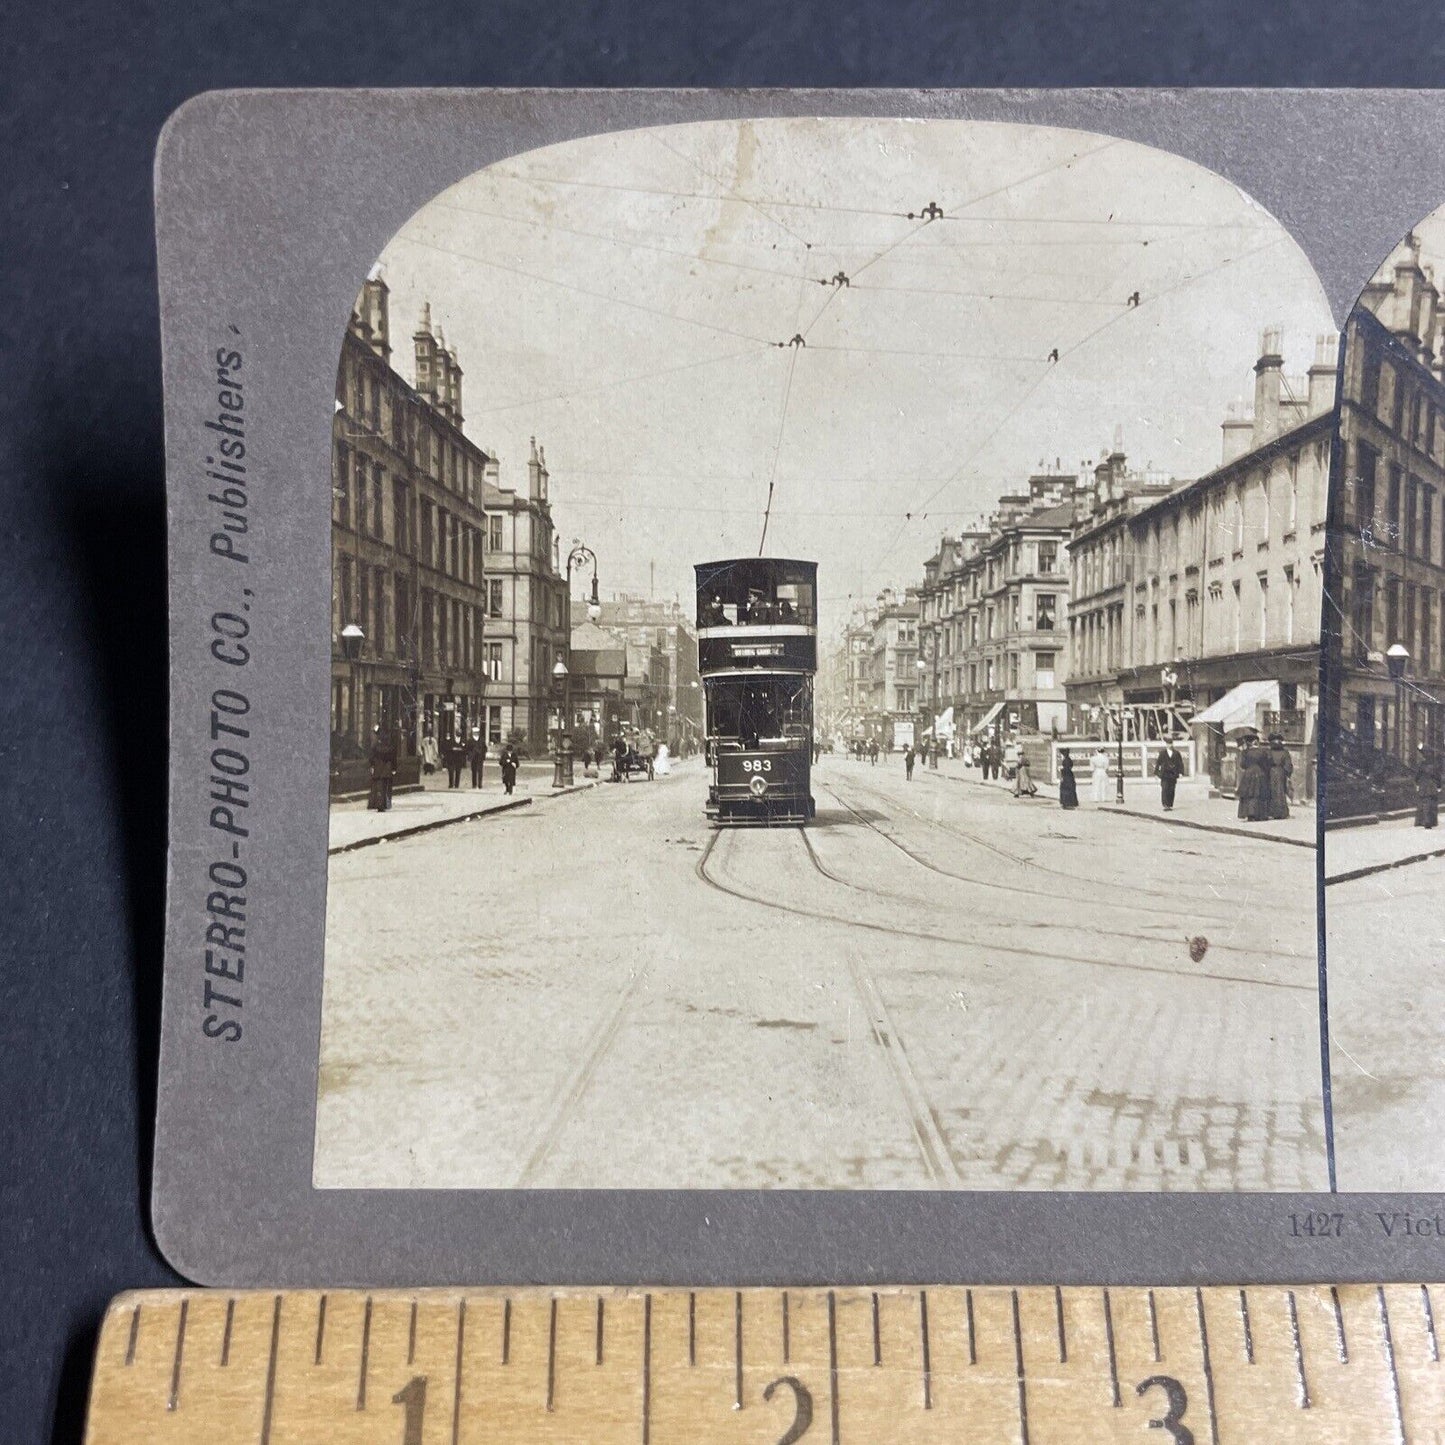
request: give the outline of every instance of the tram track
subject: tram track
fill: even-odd
[[[1025,958],[1032,962],[1071,963],[1112,972],[1126,972],[1168,977],[1183,981],[1208,982],[1316,994],[1315,985],[1201,970],[1193,970],[1109,960],[1001,943],[979,944],[978,938],[963,938],[939,932],[878,923],[802,907],[763,896],[721,879],[708,869],[721,840],[728,832],[722,829],[714,831],[693,870],[706,886],[743,902],[796,917],[889,937],[966,948],[985,948],[988,952]],[[853,887],[828,871],[817,857],[803,827],[795,825],[793,830],[803,835],[805,854],[818,874],[846,887]],[[726,858],[721,859],[721,866],[726,869]]]
[[[957,824],[931,818],[904,804],[903,811],[923,825],[971,843],[1020,867],[1095,889],[1106,889],[1125,895],[1122,904],[1138,912],[1154,912],[1178,919],[1181,909],[1175,891],[1121,882],[1116,878],[1100,878],[1053,867],[1012,852],[989,839]],[[823,784],[836,800],[863,823],[924,866],[964,882],[979,884],[995,889],[1058,898],[1057,892],[989,879],[980,879],[939,868],[923,859],[860,813],[829,784]],[[851,779],[847,785],[858,788],[871,797],[897,808],[897,800],[880,790]],[[1141,896],[1173,900],[1170,907],[1141,904],[1136,900]],[[1234,922],[1235,914],[1216,913],[1196,915],[1211,921]]]

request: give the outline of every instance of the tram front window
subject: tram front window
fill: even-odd
[[[709,721],[711,734],[719,741],[750,749],[806,746],[810,734],[808,678],[797,679],[772,679],[765,682],[714,686],[709,689]]]

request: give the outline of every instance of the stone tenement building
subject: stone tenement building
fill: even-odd
[[[917,589],[908,588],[900,595],[890,588],[880,593],[869,620],[867,644],[867,680],[863,735],[886,749],[903,746],[916,721],[918,698],[918,632],[919,606]]]
[[[939,550],[925,565],[925,582],[920,591],[920,685],[925,722],[951,708],[956,736],[988,730],[1052,732],[1066,727],[1066,612],[1069,585],[1064,563],[1075,512],[1076,476],[1055,469],[1031,476],[1027,491],[1001,496],[990,522],[941,541]]]
[[[1442,333],[1439,292],[1422,265],[1412,236],[1366,288],[1346,324],[1337,483],[1332,518],[1331,591],[1341,603],[1327,615],[1331,695],[1328,700],[1331,752],[1346,743],[1359,762],[1368,756],[1408,761],[1420,742],[1438,748],[1442,742],[1442,702],[1445,698],[1445,479],[1445,386],[1442,382]],[[1400,686],[1389,676],[1384,654],[1395,644],[1409,652]]]
[[[558,548],[549,495],[550,478],[543,449],[531,438],[525,493],[502,485],[499,464],[489,458],[482,486],[485,511],[486,635],[483,663],[488,678],[487,735],[494,744],[519,733],[532,754],[547,752],[563,698],[553,684],[552,669],[559,658],[565,661],[569,647],[565,580],[559,568]]]
[[[330,713],[334,752],[364,748],[377,724],[400,729],[413,755],[421,729],[431,726],[441,737],[479,721],[487,684],[482,655],[485,588],[481,494],[487,457],[462,431],[462,369],[425,312],[413,337],[416,385],[409,385],[391,366],[387,284],[374,272],[363,285],[344,336],[337,378],[332,457],[332,649]],[[362,632],[356,659],[348,658],[341,634],[349,626]]]
[[[1240,723],[1281,729],[1296,752],[1297,786],[1303,793],[1310,785],[1318,701],[1320,611],[1337,348],[1335,336],[1320,336],[1307,377],[1285,377],[1278,330],[1266,330],[1255,367],[1253,407],[1233,406],[1223,423],[1222,465],[1197,479],[1175,485],[1162,495],[1148,478],[1131,484],[1120,454],[1102,463],[1070,549],[1073,595],[1070,617],[1076,672],[1069,689],[1076,729],[1089,732],[1088,710],[1102,702],[1133,704],[1192,703],[1195,740],[1214,783],[1229,786],[1226,731]]]

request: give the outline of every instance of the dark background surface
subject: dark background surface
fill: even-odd
[[[0,1435],[12,1445],[79,1442],[95,1327],[110,1295],[176,1282],[149,1237],[147,1195],[161,968],[166,772],[166,614],[160,376],[150,183],[154,142],[165,117],[186,97],[211,87],[361,85],[1434,85],[1445,81],[1445,21],[1437,3],[1246,3],[1170,5],[1151,0],[963,4],[680,1],[336,5],[191,2],[184,5],[79,3],[12,9],[5,23],[6,77],[0,85],[0,216],[0,505],[6,544],[0,567],[0,886],[5,892],[0,994]]]

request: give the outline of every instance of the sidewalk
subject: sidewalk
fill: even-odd
[[[1316,813],[1313,804],[1292,804],[1290,818],[1249,823],[1238,818],[1236,800],[1209,796],[1207,783],[1184,780],[1179,784],[1174,809],[1168,813],[1162,811],[1158,780],[1125,779],[1126,803],[1121,807],[1114,802],[1114,778],[1109,781],[1109,801],[1102,805],[1089,801],[1089,776],[1085,769],[1076,769],[1081,808],[1112,812],[1175,826],[1226,833],[1313,849],[1316,845]],[[958,759],[941,759],[937,770],[921,765],[915,768],[915,778],[931,776],[976,787],[1011,793],[1013,783],[1000,779],[984,781],[980,769],[967,767]],[[1057,786],[1035,778],[1040,798],[1057,803]]]
[[[502,787],[499,767],[490,758],[484,769],[482,790],[470,789],[470,770],[463,771],[463,787],[449,790],[445,772],[423,777],[423,790],[395,795],[392,808],[382,813],[368,809],[364,801],[337,803],[330,808],[328,854],[345,851],[391,838],[530,805],[534,798],[554,796],[594,786],[597,779],[586,779],[580,766],[575,770],[575,787],[556,791],[552,788],[553,766],[549,760],[524,761],[519,771],[514,794],[507,797]]]
[[[1325,882],[1327,886],[1445,855],[1445,829],[1427,830],[1414,827],[1412,814],[1371,825],[1327,830],[1325,840]]]

